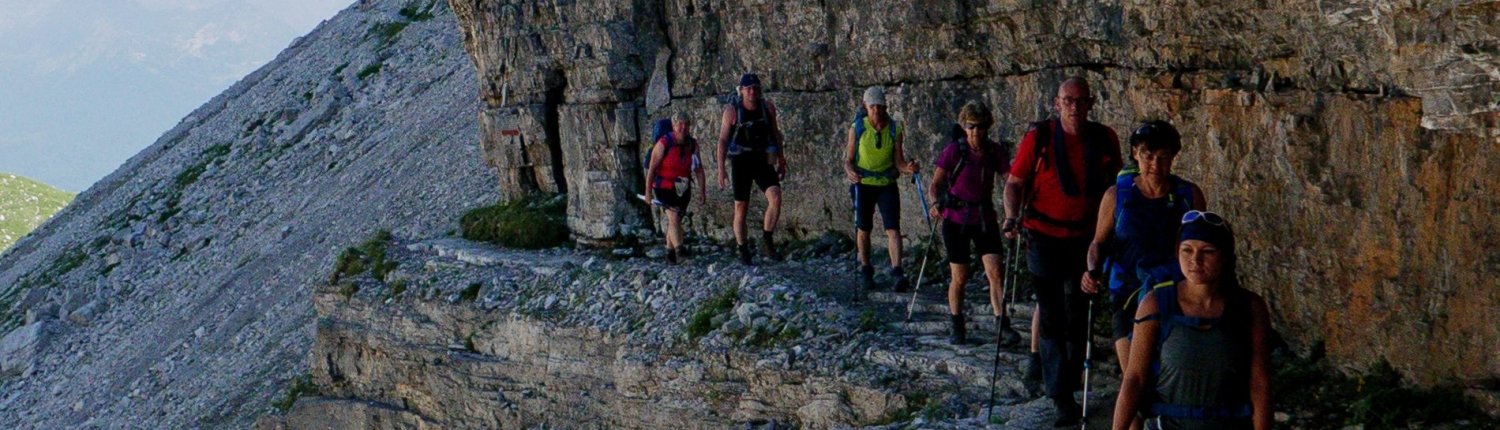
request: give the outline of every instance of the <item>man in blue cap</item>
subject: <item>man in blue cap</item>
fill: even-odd
[[[764,257],[778,262],[783,258],[773,244],[773,233],[779,221],[781,202],[780,180],[785,173],[787,164],[782,150],[784,138],[779,128],[776,109],[769,101],[763,98],[760,80],[755,74],[743,74],[737,87],[739,95],[724,108],[717,152],[718,170],[718,182],[721,189],[731,182],[735,201],[733,226],[740,262],[747,265],[751,263],[751,253],[747,238],[746,218],[752,183],[762,190],[768,202],[763,221],[761,251]],[[726,167],[733,171],[732,180],[727,172]]]

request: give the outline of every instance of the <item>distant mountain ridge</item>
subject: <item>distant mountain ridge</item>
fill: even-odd
[[[0,250],[4,250],[47,220],[71,202],[76,195],[29,178],[7,173],[0,173]]]

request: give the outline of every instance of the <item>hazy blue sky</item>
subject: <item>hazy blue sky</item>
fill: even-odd
[[[70,191],[82,191],[148,145],[187,114],[247,74],[271,60],[295,38],[305,34],[355,0],[0,0],[0,121],[0,171],[27,176]]]

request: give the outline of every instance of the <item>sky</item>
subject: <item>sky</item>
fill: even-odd
[[[269,61],[293,41],[356,0],[0,0],[0,75],[0,172],[19,174],[71,192],[82,191],[146,147],[193,110]]]

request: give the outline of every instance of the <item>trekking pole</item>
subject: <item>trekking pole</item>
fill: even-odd
[[[999,337],[1005,328],[1000,324],[1011,314],[1004,295],[1002,293],[1000,307],[1001,317],[997,317],[996,324],[996,348],[992,370],[991,384],[989,394],[987,423],[992,420],[996,391],[995,386],[998,379],[998,367],[1000,355],[1000,346]],[[1006,266],[1007,273],[1004,278],[1003,287],[1010,292],[1012,302],[1014,299],[1014,290],[1019,279],[1016,273],[1019,269],[1019,259],[1008,259]],[[1019,248],[1020,238],[1018,234],[1014,245]],[[1013,250],[1013,254],[1019,253]]]
[[[909,302],[906,321],[910,322],[914,312],[915,301],[921,286],[925,272],[926,264],[931,253],[931,248],[934,241],[934,233],[933,224],[930,215],[929,208],[925,199],[925,194],[922,187],[919,174],[914,172],[913,180],[921,201],[923,210],[923,215],[928,228],[928,243],[924,251],[922,260],[919,270],[919,276],[916,283],[913,287],[912,296]]]
[[[859,184],[855,183],[850,185],[850,191],[852,202],[853,214],[853,222],[855,229],[855,233],[853,237],[855,243],[854,246],[854,254],[856,266],[856,270],[860,270],[861,262],[859,261],[858,236],[859,230],[858,215],[859,211],[858,207],[859,199]]]
[[[1088,328],[1086,331],[1086,350],[1083,364],[1084,369],[1083,400],[1081,416],[1081,429],[1086,430],[1087,426],[1089,397],[1090,392],[1089,388],[1091,370],[1092,366],[1090,362],[1092,353],[1093,312],[1095,305],[1093,296],[1091,295],[1088,301],[1088,309],[1087,313],[1088,321]]]

